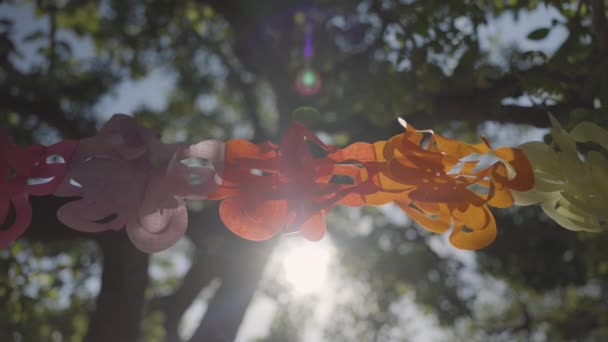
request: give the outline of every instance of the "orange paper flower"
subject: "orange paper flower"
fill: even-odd
[[[368,204],[383,204],[393,201],[411,218],[429,230],[438,233],[443,233],[453,226],[449,241],[459,249],[480,249],[490,244],[496,238],[496,222],[487,205],[503,208],[513,205],[513,197],[510,190],[526,191],[533,187],[533,176],[531,166],[521,150],[513,148],[501,148],[493,150],[485,139],[480,144],[470,145],[434,134],[430,131],[418,131],[401,119],[400,123],[405,127],[405,133],[394,136],[385,144],[379,160],[385,163],[376,180],[380,191],[367,197]],[[501,160],[477,171],[479,160],[463,161],[463,158],[476,154],[487,155],[491,153]],[[423,147],[424,132],[430,133],[427,148]]]

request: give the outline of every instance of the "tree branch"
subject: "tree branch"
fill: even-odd
[[[208,285],[210,281],[217,277],[223,277],[222,283],[226,283],[227,274],[243,275],[239,270],[233,269],[234,265],[243,264],[249,265],[250,259],[247,254],[240,256],[243,250],[255,251],[262,246],[242,240],[227,230],[219,218],[217,205],[210,205],[198,212],[191,212],[187,234],[192,241],[197,247],[192,266],[182,280],[178,288],[170,295],[153,299],[147,307],[147,312],[158,310],[164,314],[165,320],[166,342],[172,342],[181,341],[178,332],[178,328],[183,315],[203,288]],[[212,309],[206,311],[205,316],[209,319],[216,314]],[[245,308],[248,306],[250,299],[244,298],[245,302],[239,305]],[[239,279],[240,282],[249,281],[246,279]],[[241,318],[233,318],[240,322]]]
[[[204,38],[197,32],[192,29],[192,33],[213,53],[223,61],[229,72],[229,81],[232,82],[239,91],[243,99],[243,109],[245,114],[252,122],[254,129],[254,136],[256,140],[268,140],[270,136],[261,125],[258,109],[258,103],[254,92],[256,84],[254,81],[248,82],[244,79],[245,74],[249,74],[253,75],[250,70],[246,70],[245,66],[240,61],[236,61],[237,57],[231,55],[223,49],[221,45],[217,43]]]
[[[221,278],[222,284],[209,304],[206,313],[199,326],[189,342],[220,342],[233,341],[256,291],[268,258],[276,243],[277,239],[263,243],[246,241],[239,239],[234,244],[235,250],[225,254],[225,260],[220,260],[222,267]]]
[[[569,117],[569,112],[576,107],[561,105],[542,107],[525,107],[512,105],[475,106],[466,97],[449,99],[441,103],[431,112],[425,112],[405,113],[403,117],[417,128],[422,129],[436,127],[437,123],[446,122],[466,117],[466,121],[475,124],[480,124],[487,121],[495,121],[501,123],[524,124],[542,128],[549,127],[548,113],[553,114],[560,122],[566,122]],[[383,140],[402,132],[402,128],[395,121],[394,125],[383,127],[373,123],[367,116],[356,116],[345,122],[336,122],[324,123],[322,127],[310,127],[321,129],[328,132],[348,132],[351,141],[373,142]]]
[[[605,5],[604,0],[591,0],[592,18],[592,24],[594,33],[596,37],[600,54],[603,58],[608,58],[608,20],[606,16],[606,9]]]
[[[49,13],[49,26],[50,24],[49,33],[49,57],[48,74],[53,81],[54,76],[54,72],[56,60],[56,42],[57,24],[56,19],[58,8],[54,4],[50,4],[48,9]]]
[[[524,124],[539,127],[549,127],[548,113],[552,113],[559,121],[566,121],[571,110],[577,108],[577,106],[565,103],[551,106],[540,107],[536,106],[531,107],[527,107],[515,105],[502,105],[498,102],[490,102],[483,98],[483,95],[475,95],[471,96],[451,97],[439,97],[433,111],[429,113],[415,113],[416,123],[417,127],[432,127],[438,122],[455,120],[457,118],[476,124],[482,123],[486,121],[496,121],[501,123]]]
[[[180,286],[175,292],[167,296],[156,298],[149,303],[148,311],[153,311],[157,310],[163,312],[165,319],[164,324],[166,336],[165,342],[177,342],[181,341],[178,330],[180,322],[185,312],[190,306],[203,288],[213,279],[213,275],[208,268],[205,267],[206,262],[199,262],[202,259],[197,250],[195,260],[189,271],[184,277]]]
[[[522,95],[521,82],[520,78],[512,75],[507,75],[502,78],[493,81],[489,87],[469,89],[458,93],[452,90],[434,95],[429,101],[433,106],[429,111],[412,113],[417,127],[432,127],[438,122],[450,121],[456,119],[478,124],[488,121],[495,121],[501,123],[524,124],[540,127],[549,127],[549,122],[547,114],[552,113],[559,121],[566,121],[571,110],[587,106],[583,103],[576,101],[565,102],[554,105],[534,106],[525,106],[502,104],[503,99],[511,97],[517,97]],[[530,73],[542,72],[542,70],[535,68],[525,72]]]
[[[67,114],[61,108],[58,102],[44,97],[39,96],[36,92],[20,89],[18,95],[10,95],[12,92],[9,85],[3,84],[0,88],[0,108],[10,111],[14,111],[26,115],[31,114],[46,122],[51,126],[58,130],[61,135],[68,139],[80,139],[94,134],[95,130],[95,122],[88,120],[84,120],[75,116],[73,119],[69,119]],[[35,101],[31,100],[32,97],[36,99]]]

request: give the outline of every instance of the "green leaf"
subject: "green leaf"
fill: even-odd
[[[545,39],[548,35],[550,31],[550,29],[548,28],[539,28],[537,29],[532,31],[528,34],[527,38],[530,40],[540,40]]]

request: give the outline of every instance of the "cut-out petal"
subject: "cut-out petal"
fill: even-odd
[[[23,234],[31,222],[32,216],[32,209],[29,203],[27,194],[23,194],[17,195],[12,197],[12,201],[15,212],[15,220],[11,226],[4,230],[0,230],[0,248],[3,248],[7,246]]]
[[[326,231],[326,226],[323,214],[319,213],[313,215],[304,222],[299,228],[299,233],[305,238],[311,241],[317,241],[321,240],[324,236]]]
[[[476,250],[484,248],[491,244],[495,240],[497,235],[496,224],[494,217],[487,207],[480,208],[471,206],[465,212],[458,214],[457,222],[448,240],[457,248],[468,250]]]
[[[608,151],[608,130],[601,127],[594,123],[588,122],[581,122],[570,132],[570,136],[577,142],[592,142],[597,144],[603,148],[604,150]]]
[[[286,200],[249,201],[240,197],[234,197],[224,200],[221,204],[219,210],[222,220],[227,227],[235,234],[246,239],[257,241],[266,240],[272,237],[281,231],[286,224],[288,211]]]
[[[443,233],[450,229],[452,221],[450,213],[446,206],[434,203],[418,203],[414,205],[410,202],[404,202],[398,201],[396,202],[403,211],[413,220],[430,231],[436,233]]]
[[[67,226],[73,229],[84,232],[95,233],[111,230],[119,230],[123,228],[127,222],[125,217],[116,213],[110,208],[100,205],[88,198],[85,198],[67,203],[60,208],[57,213],[58,219]],[[103,220],[112,216],[113,214],[116,215],[113,220]]]
[[[180,200],[176,208],[164,208],[144,215],[140,215],[137,222],[132,223],[127,226],[127,234],[135,246],[142,251],[148,253],[153,253],[161,251],[174,245],[186,232],[188,221],[187,210],[182,200]]]

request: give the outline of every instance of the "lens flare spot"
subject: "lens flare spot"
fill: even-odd
[[[308,68],[304,69],[297,74],[295,85],[296,89],[298,93],[304,96],[311,96],[316,94],[320,91],[322,86],[322,82],[319,74],[313,69]]]

